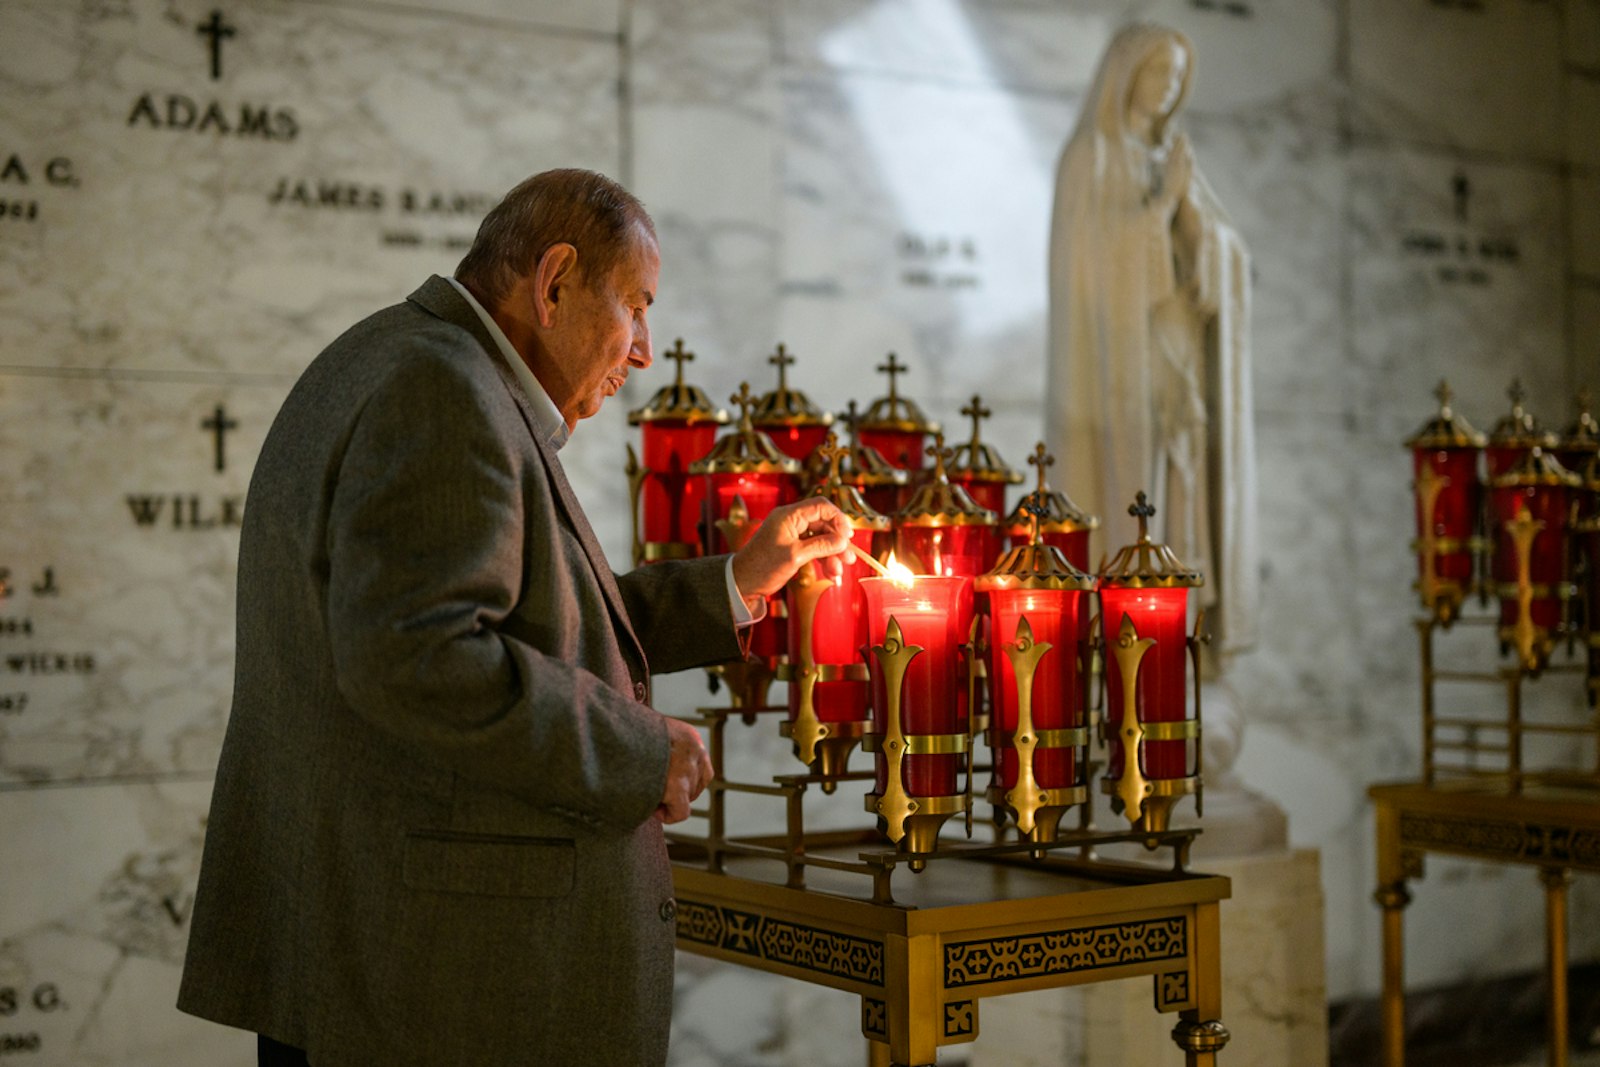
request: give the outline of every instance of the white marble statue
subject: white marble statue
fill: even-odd
[[[1059,165],[1051,237],[1047,436],[1064,469],[1061,488],[1103,521],[1101,550],[1111,553],[1137,536],[1127,507],[1143,489],[1157,509],[1150,532],[1206,578],[1191,603],[1207,610],[1205,628],[1211,635],[1203,694],[1206,830],[1198,849],[1210,855],[1240,855],[1284,848],[1288,828],[1281,808],[1246,789],[1230,771],[1244,737],[1240,701],[1224,674],[1231,657],[1256,644],[1259,594],[1258,529],[1249,347],[1250,279],[1248,252],[1200,172],[1176,120],[1194,75],[1193,47],[1184,35],[1159,25],[1135,24],[1120,31],[1109,45]]]
[[[1151,533],[1207,579],[1200,595],[1219,660],[1255,644],[1259,579],[1249,346],[1250,282],[1247,252],[1197,167],[1175,120],[1189,90],[1194,67],[1192,46],[1184,35],[1159,25],[1136,24],[1119,31],[1108,47],[1059,165],[1051,237],[1047,436],[1063,467],[1061,486],[1076,502],[1101,517],[1105,552],[1132,541],[1137,530],[1126,509],[1143,489],[1157,509]]]

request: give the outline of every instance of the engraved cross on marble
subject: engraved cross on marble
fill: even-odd
[[[216,407],[213,415],[201,422],[201,428],[212,431],[214,435],[215,463],[215,470],[220,473],[226,470],[225,451],[225,433],[238,427],[237,421],[228,417],[223,405],[219,403]]]
[[[197,28],[196,34],[210,38],[211,77],[213,81],[221,79],[221,49],[223,40],[236,36],[236,29],[224,22],[222,12],[218,9],[214,9],[208,21],[200,24]]]

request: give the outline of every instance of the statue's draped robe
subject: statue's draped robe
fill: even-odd
[[[1176,110],[1186,95],[1194,58],[1187,39],[1165,28],[1138,24],[1121,32],[1110,45],[1058,169],[1051,240],[1047,436],[1062,468],[1059,484],[1077,503],[1102,518],[1102,549],[1108,554],[1137,535],[1126,509],[1142,489],[1157,509],[1151,533],[1206,576],[1199,603],[1217,611],[1207,625],[1224,657],[1255,643],[1259,588],[1254,445],[1250,379],[1250,278],[1247,252],[1203,178],[1194,169],[1189,194],[1201,220],[1198,242],[1186,248],[1158,201],[1174,136],[1168,121],[1157,122],[1153,145],[1127,128],[1128,94],[1141,63],[1162,43],[1175,40],[1188,57]]]

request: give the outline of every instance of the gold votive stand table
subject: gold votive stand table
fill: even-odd
[[[1548,980],[1548,1063],[1553,1067],[1568,1065],[1567,928],[1567,890],[1573,871],[1600,871],[1600,795],[1591,778],[1565,782],[1557,776],[1523,776],[1517,784],[1508,779],[1457,779],[1375,785],[1368,790],[1376,809],[1378,885],[1375,896],[1383,915],[1383,985],[1384,1067],[1404,1067],[1404,908],[1411,900],[1406,881],[1423,876],[1423,854],[1430,852],[1537,867],[1545,889]]]
[[[748,856],[726,855],[709,870],[705,851],[689,840],[673,842],[677,940],[679,949],[850,992],[861,997],[861,1026],[872,1067],[924,1067],[935,1063],[939,1046],[976,1040],[979,1028],[978,1002],[982,997],[1151,975],[1155,1011],[1181,1014],[1172,1034],[1189,1067],[1212,1067],[1228,1035],[1221,1023],[1219,905],[1231,892],[1228,878],[1097,859],[1012,856],[951,857],[895,879],[893,900],[875,900],[858,875],[844,869],[882,842],[874,835],[853,832],[806,836],[806,884],[795,888],[783,864]]]

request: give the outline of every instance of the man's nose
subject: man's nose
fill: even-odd
[[[647,368],[653,364],[653,355],[649,328],[647,324],[641,323],[637,329],[631,355],[631,362],[642,369]]]

